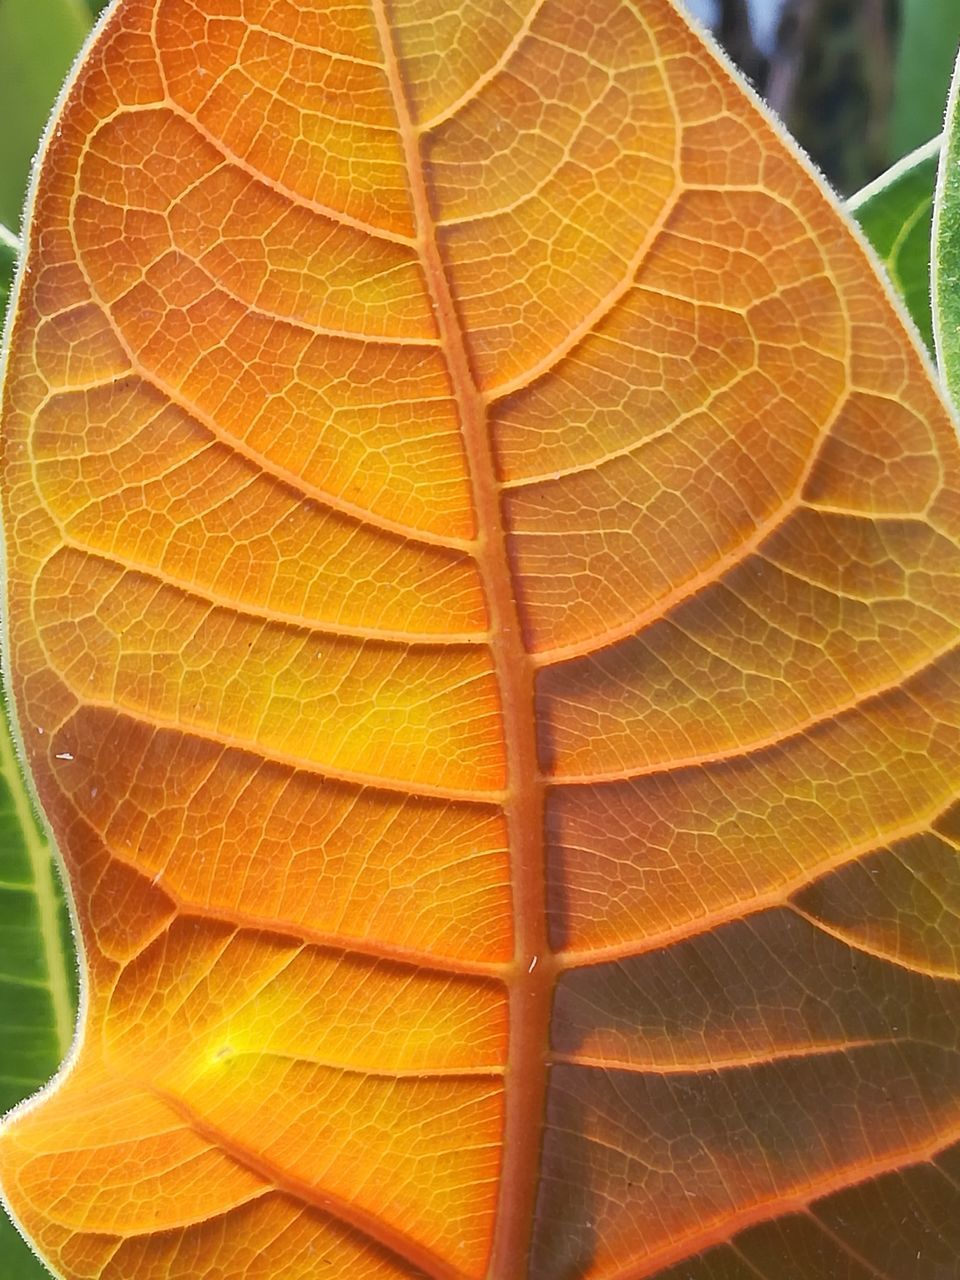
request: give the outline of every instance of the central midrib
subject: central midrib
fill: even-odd
[[[535,667],[524,644],[502,517],[500,492],[485,400],[471,369],[463,331],[438,244],[417,130],[410,112],[406,89],[385,0],[372,1],[406,161],[419,250],[460,417],[477,524],[476,557],[488,608],[495,673],[500,691],[507,770],[505,810],[510,852],[515,949],[506,977],[509,994],[509,1045],[505,1084],[505,1127],[498,1207],[487,1280],[526,1280],[539,1175],[545,1103],[549,1025],[555,967],[547,940],[544,859],[544,784],[538,769],[534,691]]]

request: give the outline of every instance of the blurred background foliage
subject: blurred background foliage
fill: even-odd
[[[942,129],[946,93],[960,36],[960,0],[687,0],[688,7],[707,23],[841,194],[851,195],[909,151],[926,142]]]
[[[18,228],[30,163],[36,151],[38,139],[64,77],[102,5],[102,0],[0,0],[0,122],[0,221],[9,228]]]
[[[960,0],[681,0],[707,24],[842,195],[850,196],[907,153],[936,137],[942,127],[947,90],[960,34]],[[6,729],[0,717],[0,1112],[37,1088],[53,1074],[62,1058],[76,1004],[76,975],[65,911],[44,834],[31,818],[29,800]],[[0,315],[9,293],[30,167],[48,114],[71,64],[105,0],[0,0]],[[925,146],[887,178],[864,190],[850,205],[910,307],[927,342],[931,341],[928,273],[932,190],[939,153],[938,145]],[[46,1274],[0,1212],[0,1280],[41,1280]]]

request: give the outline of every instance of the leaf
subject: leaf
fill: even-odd
[[[931,286],[930,266],[933,205],[941,143],[938,137],[904,157],[879,178],[862,190],[847,203],[848,210],[859,223],[884,264],[895,288],[903,300],[931,352],[934,346],[930,300]]]
[[[8,355],[2,424],[8,639],[20,727],[41,799],[68,865],[84,946],[86,1000],[81,1046],[57,1088],[3,1129],[0,1174],[14,1211],[58,1271],[72,1280],[375,1280],[757,1280],[904,1280],[954,1272],[960,1244],[960,862],[960,447],[921,352],[834,200],[668,0],[297,0],[128,0],[112,11],[71,90],[44,157]]]
[[[2,0],[0,7],[0,120],[4,121],[0,136],[0,221],[13,228],[19,225],[30,163],[36,151],[38,138],[64,78],[90,26],[90,15],[84,0]]]

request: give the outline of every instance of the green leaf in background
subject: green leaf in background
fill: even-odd
[[[0,221],[10,228],[19,228],[30,164],[47,118],[64,79],[90,27],[92,16],[88,0],[0,0],[0,199]]]
[[[942,153],[940,160],[935,200],[931,274],[934,333],[941,375],[956,405],[960,405],[960,60],[958,60],[948,100]]]
[[[930,300],[930,252],[934,194],[942,139],[937,137],[905,157],[852,198],[847,206],[882,260],[894,286],[901,295],[929,349],[933,350],[933,333]]]
[[[49,846],[32,812],[5,715],[0,707],[0,933],[3,939],[0,961],[0,1113],[7,1110],[51,1078],[67,1052],[73,1034],[76,1005],[76,973],[69,921]],[[4,1214],[0,1213],[0,1274],[4,1280],[40,1280],[49,1274],[22,1241]]]
[[[901,40],[895,76],[891,145],[892,155],[903,155],[922,145],[930,137],[940,133],[943,126],[944,106],[960,35],[960,0],[902,0]]]

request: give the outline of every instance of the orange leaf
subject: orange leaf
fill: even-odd
[[[8,657],[24,748],[69,870],[82,934],[87,994],[79,1046],[57,1087],[6,1124],[0,1168],[13,1211],[59,1273],[73,1280],[642,1280],[857,1280],[957,1274],[960,1251],[960,816],[960,447],[916,345],[833,200],[667,0],[122,0],[85,58],[47,142],[7,357],[2,480],[7,537]]]

